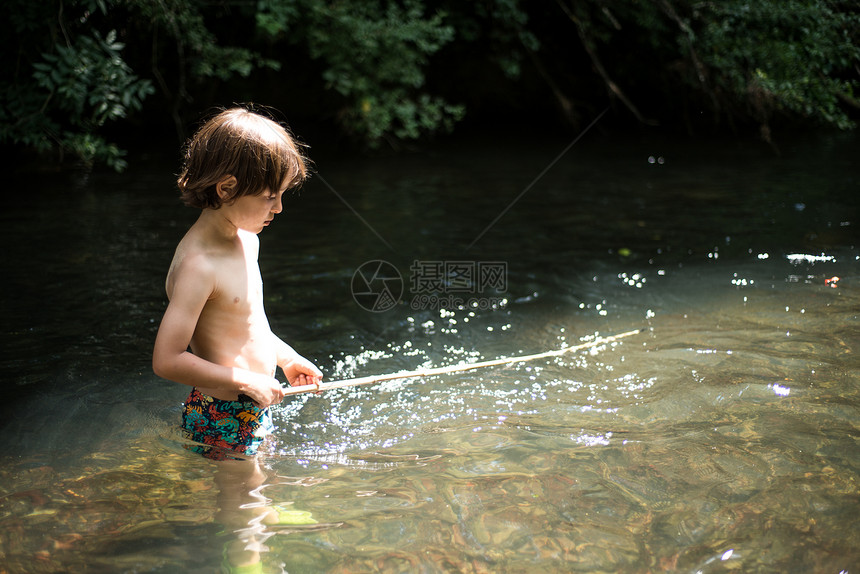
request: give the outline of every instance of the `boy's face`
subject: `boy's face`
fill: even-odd
[[[286,190],[285,186],[276,192],[267,189],[258,195],[247,195],[241,196],[229,204],[221,207],[228,219],[239,228],[254,233],[260,233],[262,229],[270,224],[276,215],[282,211],[282,196]]]

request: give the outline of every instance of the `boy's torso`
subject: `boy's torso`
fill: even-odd
[[[211,362],[230,367],[236,367],[272,376],[276,367],[276,352],[273,338],[263,306],[262,281],[258,264],[258,241],[256,235],[241,230],[235,249],[214,249],[205,243],[192,228],[179,245],[167,281],[169,293],[174,269],[185,257],[200,256],[207,258],[215,272],[215,286],[201,312],[190,344],[191,350],[194,354]],[[223,400],[236,400],[236,395],[200,386],[201,392]]]

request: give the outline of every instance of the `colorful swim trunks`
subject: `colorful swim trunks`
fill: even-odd
[[[193,388],[185,402],[182,418],[182,428],[187,439],[199,444],[186,446],[188,449],[212,460],[241,459],[255,455],[268,434],[272,433],[274,429],[269,409],[257,407],[253,402],[239,401],[226,401],[203,394],[197,388]],[[239,456],[230,456],[238,452]]]

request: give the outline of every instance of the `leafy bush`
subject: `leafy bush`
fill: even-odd
[[[745,100],[753,116],[765,126],[773,113],[786,111],[843,129],[854,128],[855,124],[840,106],[840,100],[854,100],[854,91],[860,87],[856,74],[847,75],[853,65],[860,65],[860,49],[852,36],[860,32],[860,13],[840,10],[839,3],[820,0],[760,0],[756,2],[737,1],[710,4],[698,14],[702,60],[714,70],[714,77],[740,100]]]
[[[129,111],[139,110],[144,98],[154,91],[152,84],[135,76],[120,54],[124,45],[116,40],[116,32],[111,30],[104,39],[95,30],[90,36],[81,36],[71,45],[55,45],[55,52],[42,54],[42,61],[33,64],[35,84],[47,93],[45,105],[54,102],[53,109],[62,113],[68,123],[79,131],[65,130],[55,123],[50,131],[44,129],[42,137],[52,134],[62,148],[71,151],[88,165],[97,159],[118,170],[125,168],[122,151],[95,135],[95,131],[107,122],[126,117]]]
[[[643,124],[709,110],[714,118],[757,122],[765,140],[776,117],[853,129],[860,87],[860,11],[855,0],[723,0],[715,3],[696,0],[558,0],[533,4],[520,0],[436,0],[221,0],[6,0],[9,31],[0,38],[0,141],[75,157],[89,165],[101,161],[117,169],[124,167],[123,151],[102,137],[108,124],[123,121],[143,110],[143,103],[157,88],[164,98],[148,112],[173,119],[178,134],[183,135],[191,102],[197,97],[194,119],[226,84],[237,77],[249,79],[230,90],[256,93],[255,70],[286,71],[271,84],[256,84],[267,96],[277,97],[287,79],[301,77],[303,97],[317,114],[335,118],[341,129],[372,148],[451,129],[467,112],[462,102],[516,107],[528,114],[555,98],[562,116],[576,126],[582,109],[602,107],[606,97],[615,99]]]
[[[270,37],[302,46],[310,58],[320,64],[325,85],[343,98],[338,116],[343,127],[373,147],[384,141],[415,139],[424,134],[449,129],[463,116],[464,108],[423,92],[429,57],[454,38],[454,30],[444,23],[444,14],[438,13],[425,17],[425,8],[421,0],[370,0],[347,2],[329,2],[325,0],[261,0],[256,17],[259,28]]]
[[[59,30],[49,27],[47,36],[40,26],[51,7],[44,5],[34,8],[33,3],[21,2],[11,10],[17,15],[11,19],[13,40],[18,40],[16,67],[0,85],[0,141],[22,144],[43,152],[57,149],[61,157],[68,152],[89,166],[98,161],[120,170],[125,167],[124,152],[115,145],[104,140],[97,132],[105,123],[127,117],[129,113],[140,109],[144,98],[154,90],[151,82],[138,78],[122,57],[123,44],[117,41],[116,31],[110,31],[103,37],[96,29],[72,37],[62,18],[62,3],[57,26]],[[85,22],[91,15],[88,9],[107,10],[104,2],[70,2],[72,6],[83,10],[78,22]],[[45,37],[59,36],[61,32],[62,38],[51,43],[44,42]]]
[[[697,0],[653,0],[612,4],[599,0],[555,0],[562,13],[566,14],[578,31],[581,43],[610,92],[641,118],[632,101],[624,96],[628,85],[645,86],[637,91],[640,98],[646,90],[669,100],[675,99],[674,86],[679,78],[701,100],[692,105],[711,109],[717,117],[751,119],[760,125],[764,139],[770,139],[770,119],[781,116],[847,129],[855,127],[849,109],[860,109],[856,94],[860,86],[856,70],[860,68],[860,11],[855,0],[723,0],[719,2],[701,2]],[[634,58],[629,58],[631,48],[637,50]]]
[[[126,44],[119,41],[116,30],[122,28],[127,40],[133,42],[140,67],[147,65],[169,102],[178,129],[181,123],[177,109],[188,100],[188,83],[205,78],[226,81],[235,75],[247,76],[257,67],[277,68],[278,63],[261,57],[248,47],[221,46],[206,24],[200,9],[202,5],[194,0],[57,0],[51,1],[11,0],[9,8],[11,32],[2,39],[4,51],[12,57],[0,61],[0,141],[25,146],[45,153],[56,150],[60,159],[69,154],[89,166],[100,162],[121,171],[126,165],[123,150],[103,138],[99,131],[105,124],[126,118],[141,109],[144,99],[155,92],[153,79],[140,79],[122,55]],[[165,58],[178,77],[173,85],[160,73],[158,57],[172,41],[174,58]],[[159,30],[169,40],[159,45]],[[150,59],[141,59],[141,53],[150,55]]]

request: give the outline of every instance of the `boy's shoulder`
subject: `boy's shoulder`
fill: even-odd
[[[204,250],[195,248],[186,244],[180,243],[175,253],[167,274],[166,287],[169,296],[177,283],[185,283],[190,281],[201,285],[214,282],[217,272],[217,266],[212,256]]]
[[[206,234],[192,227],[186,234],[179,243],[176,249],[171,267],[171,271],[180,266],[195,272],[202,272],[215,273],[227,260],[257,258],[259,251],[259,239],[257,235],[239,229],[239,238],[241,246],[241,251],[237,251],[235,247],[229,247],[222,243],[207,241]]]
[[[178,275],[189,275],[204,279],[216,271],[215,259],[217,255],[202,238],[200,233],[192,227],[180,241],[175,250],[168,274],[168,283],[172,279],[176,279]]]

